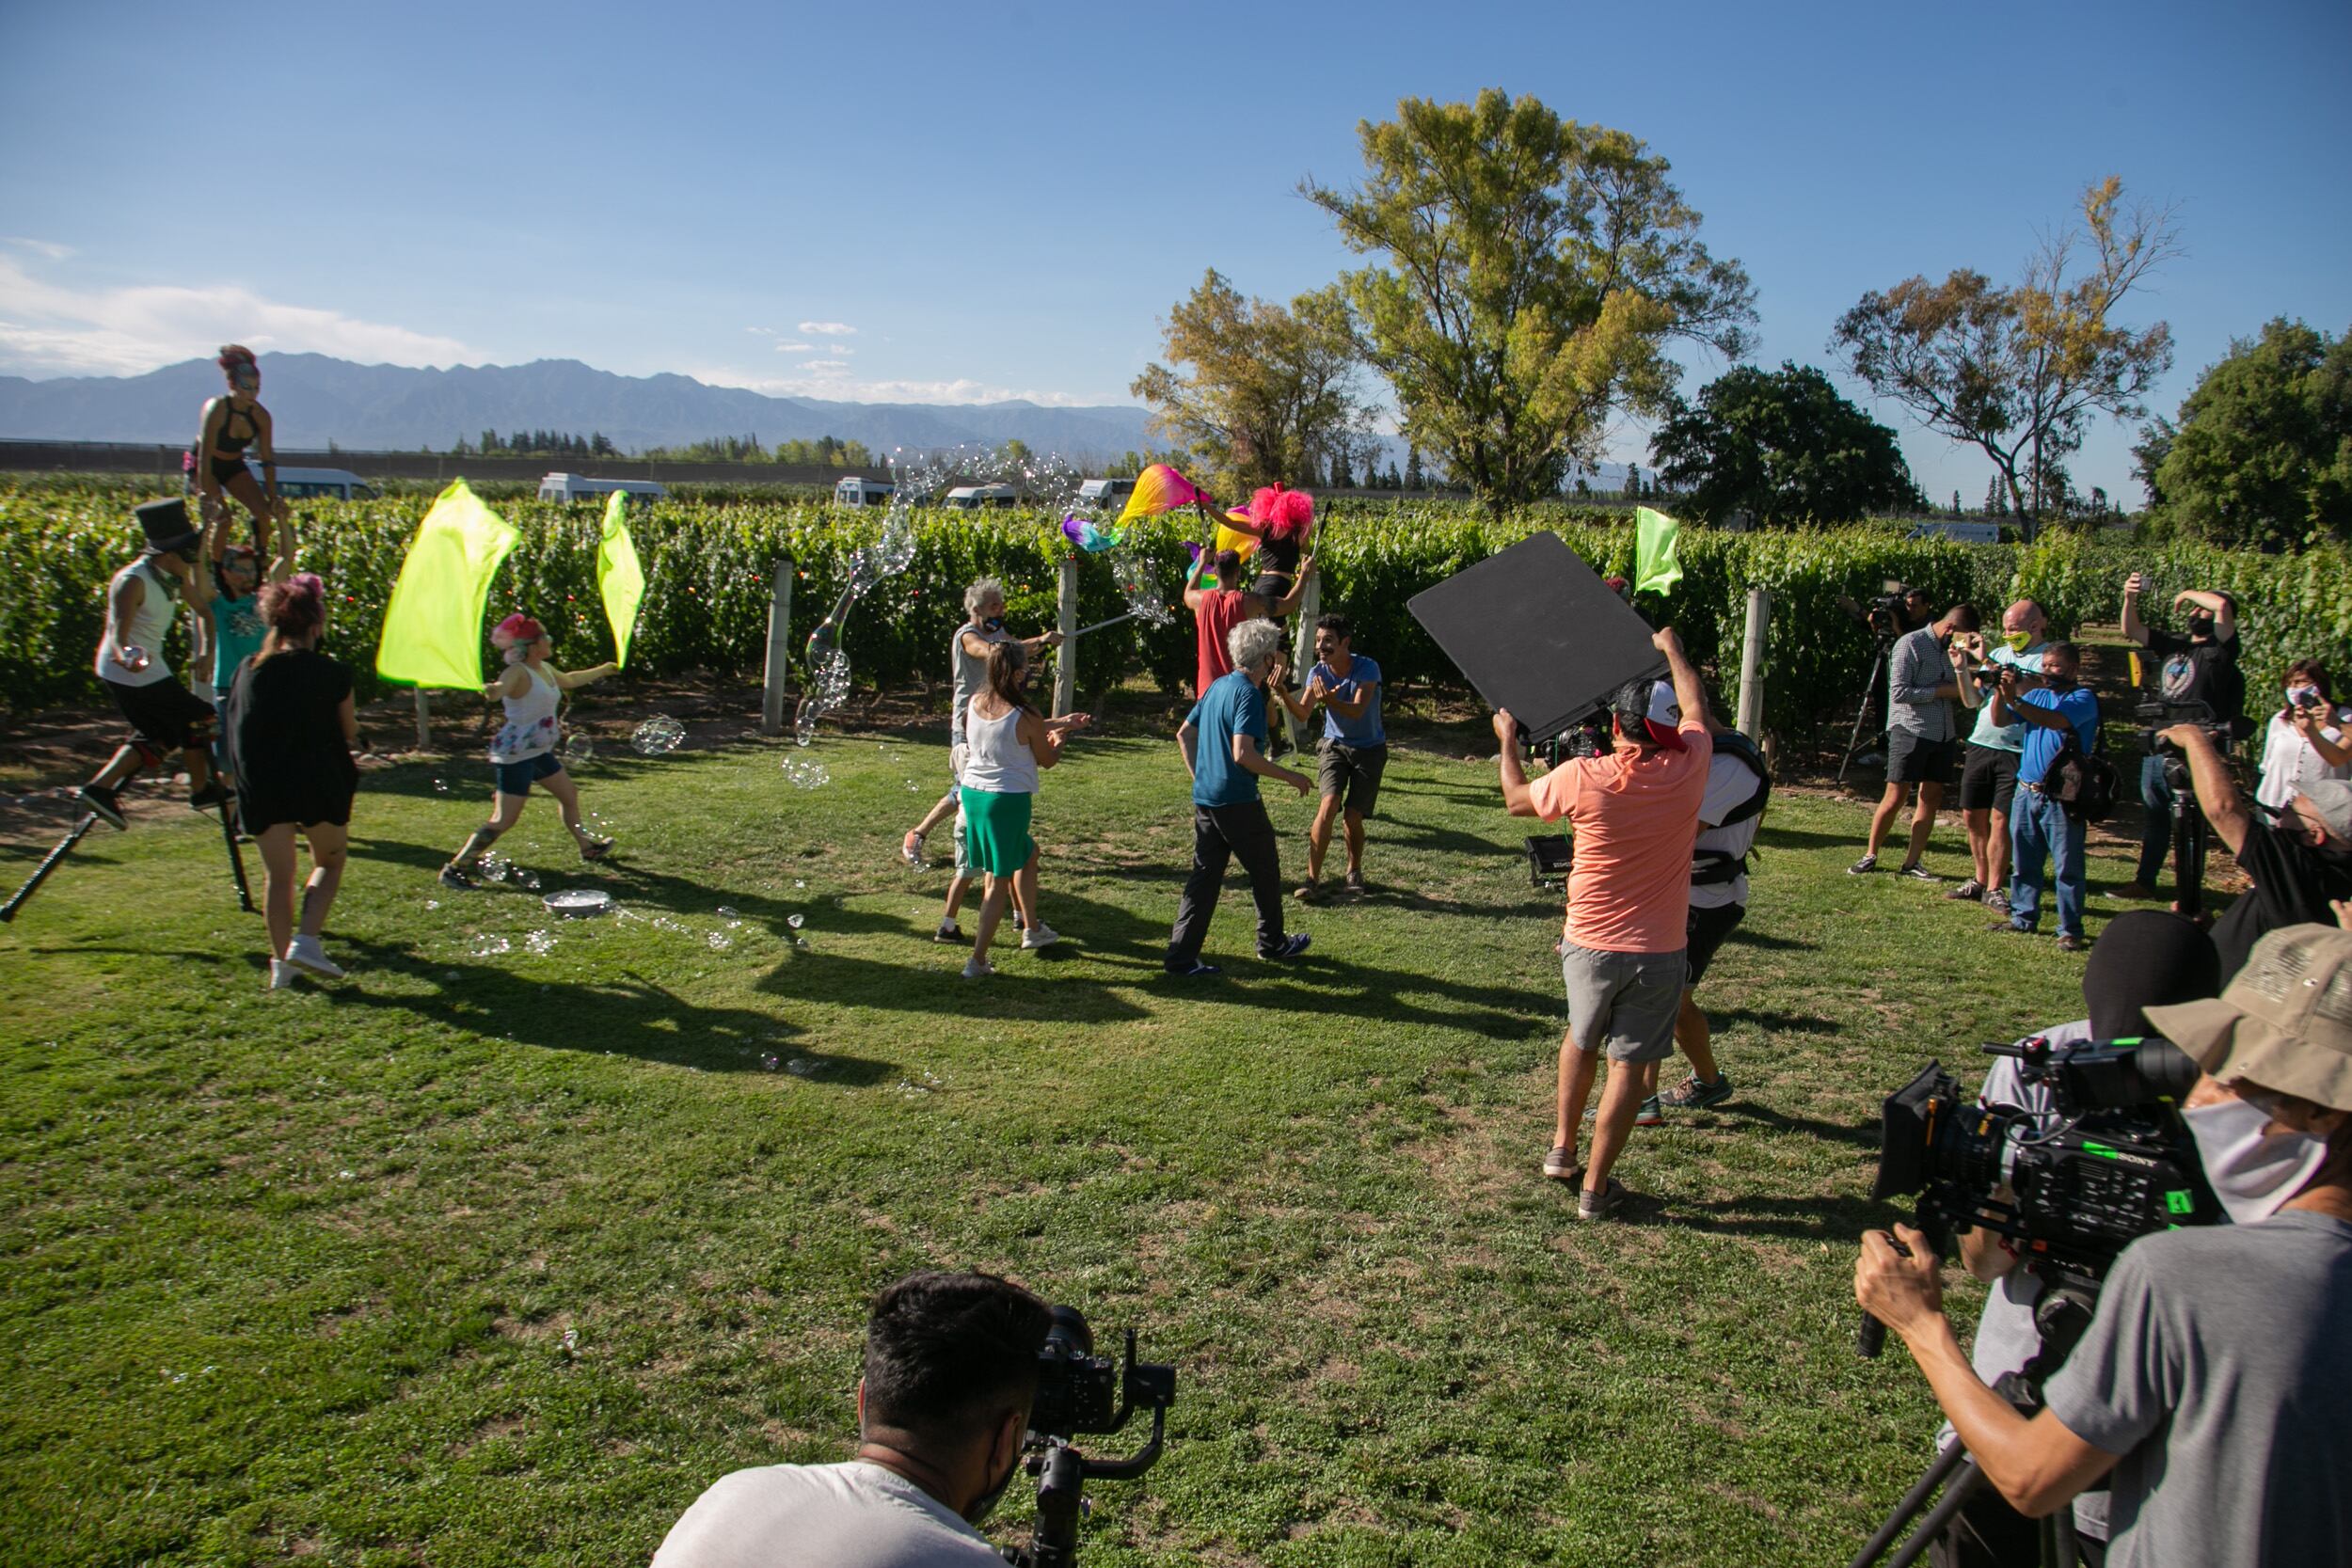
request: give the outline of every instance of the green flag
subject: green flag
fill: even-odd
[[[1682,574],[1675,555],[1678,528],[1677,521],[1647,506],[1637,508],[1637,553],[1633,592],[1666,592],[1681,579]]]
[[[633,629],[644,589],[644,576],[626,523],[627,495],[616,490],[608,499],[597,559],[597,584],[614,638],[617,663],[626,666]]]
[[[478,688],[483,684],[483,622],[490,583],[516,539],[516,531],[481,501],[460,478],[444,490],[428,512],[410,545],[386,610],[376,669],[383,678],[405,684],[451,689]]]

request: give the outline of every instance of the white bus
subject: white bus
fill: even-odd
[[[1016,486],[1008,483],[972,486],[960,486],[949,490],[942,504],[947,509],[973,510],[988,507],[1011,508],[1019,503],[1019,492]]]
[[[656,499],[666,498],[666,486],[651,481],[592,478],[564,472],[550,472],[543,477],[538,488],[538,499],[545,500],[569,501],[600,497],[616,492]]]
[[[846,477],[837,481],[833,494],[835,504],[852,506],[881,506],[888,504],[895,491],[893,482],[857,477]]]
[[[277,474],[278,494],[289,499],[325,498],[347,499],[374,498],[377,492],[356,474],[343,469],[280,467]],[[262,478],[259,463],[248,458],[248,467],[259,484]]]

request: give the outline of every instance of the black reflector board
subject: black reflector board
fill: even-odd
[[[1549,740],[1596,710],[1627,680],[1666,673],[1665,658],[1651,642],[1652,628],[1555,534],[1543,531],[1489,557],[1410,598],[1407,608],[1490,707],[1509,709],[1525,728],[1531,744]]]

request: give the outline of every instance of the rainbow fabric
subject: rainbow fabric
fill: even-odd
[[[1179,507],[1190,504],[1201,497],[1199,489],[1172,467],[1163,464],[1151,464],[1141,471],[1117,521],[1117,526],[1123,527],[1132,520],[1157,515]]]
[[[1221,521],[1216,530],[1213,550],[1217,554],[1231,549],[1247,562],[1261,541],[1255,534],[1240,531]],[[1225,515],[1229,521],[1248,524],[1252,522],[1248,506],[1245,503],[1228,509]]]
[[[1060,530],[1072,543],[1086,553],[1102,553],[1117,547],[1123,542],[1116,531],[1103,530],[1089,519],[1072,515],[1064,517]]]

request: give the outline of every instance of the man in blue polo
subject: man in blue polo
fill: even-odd
[[[2086,826],[2050,789],[2052,770],[2072,734],[2086,756],[2097,752],[2099,714],[2095,695],[2077,682],[2079,656],[2074,643],[2057,641],[2043,648],[2042,664],[2042,687],[2025,691],[2014,670],[2004,669],[1992,701],[1994,723],[2026,722],[2011,819],[2013,859],[2009,920],[1990,927],[2031,934],[2036,927],[2046,860],[2054,859],[2058,927],[2058,945],[2068,952],[2084,949],[2083,917],[2087,890],[2085,845]]]

